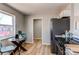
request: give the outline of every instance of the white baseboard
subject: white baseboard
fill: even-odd
[[[41,41],[41,38],[34,38],[38,40],[40,39]]]
[[[52,45],[49,43],[42,43],[42,45]]]
[[[49,41],[49,43],[45,42],[42,42],[42,45],[51,45]],[[27,43],[32,43],[33,44],[32,40],[31,42],[29,41],[24,42]]]
[[[32,42],[26,41],[25,43],[34,43]]]

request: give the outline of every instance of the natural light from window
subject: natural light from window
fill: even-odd
[[[7,25],[12,25],[12,16],[7,15],[2,13],[0,13],[0,24]]]
[[[14,29],[15,31],[14,26],[14,17],[5,13],[1,12],[0,13],[0,39],[3,38],[10,37],[8,36],[13,36],[14,34]]]

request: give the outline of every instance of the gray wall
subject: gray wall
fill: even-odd
[[[7,12],[11,14],[15,15],[16,19],[16,33],[19,29],[20,30],[24,31],[25,30],[24,27],[25,29],[24,24],[24,15],[17,11],[12,8],[11,8],[6,5],[0,3],[0,10]]]
[[[76,26],[79,22],[79,3],[76,4],[75,2],[73,5],[72,3],[72,8],[71,13],[72,11],[71,16],[71,31],[74,35],[79,36],[79,29],[76,29],[76,28],[75,24]]]

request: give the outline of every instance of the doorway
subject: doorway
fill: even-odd
[[[33,22],[33,42],[40,41],[42,41],[42,23],[41,19],[34,19]]]

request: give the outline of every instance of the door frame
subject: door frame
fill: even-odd
[[[32,41],[34,44],[34,21],[35,19],[40,20],[41,20],[41,41],[42,39],[42,19],[40,18],[34,18],[33,21],[33,37]]]

